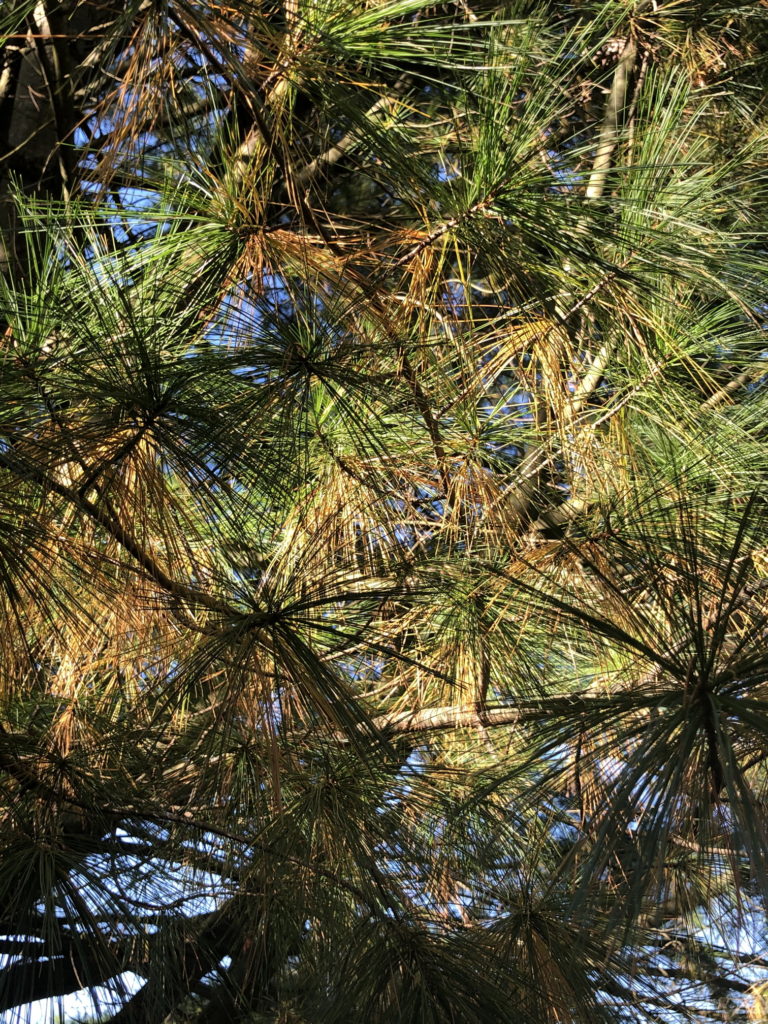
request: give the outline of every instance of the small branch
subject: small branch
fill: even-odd
[[[82,511],[94,522],[101,527],[126,550],[156,584],[177,600],[206,608],[229,617],[241,617],[240,613],[225,602],[213,596],[178,582],[168,575],[151,554],[145,550],[135,536],[112,515],[104,512],[94,503],[74,489],[59,482],[38,467],[22,463],[5,453],[0,455],[0,467],[8,470],[18,478],[29,480],[52,491]]]
[[[768,588],[768,579],[763,579],[753,586],[745,587],[740,595],[731,601],[728,613],[730,615],[748,606],[753,599]],[[669,663],[689,645],[696,641],[694,632],[688,632],[679,640],[666,649],[663,654],[663,661]],[[637,684],[637,688],[647,688],[658,681],[665,667],[660,661]],[[718,622],[718,613],[717,609],[703,618],[701,625],[702,631],[709,632]]]
[[[531,506],[539,490],[541,474],[552,457],[545,444],[539,444],[527,454],[519,466],[510,504],[513,511],[525,518],[531,510]],[[567,422],[572,425],[577,417],[584,409],[604,373],[613,350],[607,343],[600,350],[583,377],[579,382],[569,404]],[[620,264],[605,273],[597,283],[559,316],[559,327],[563,325],[626,267],[635,254],[631,252]],[[546,339],[555,327],[551,326],[545,333],[542,340]]]
[[[122,968],[118,963],[95,956],[87,958],[80,949],[76,955],[73,950],[68,956],[57,956],[49,959],[28,961],[14,963],[0,971],[0,1012],[7,1012],[15,1007],[43,999],[50,999],[78,991],[86,985],[93,986],[104,983],[121,972]]]
[[[762,367],[757,369],[750,367],[739,374],[731,380],[702,403],[699,407],[701,411],[705,412],[715,408],[723,402],[730,398],[733,393],[749,383],[758,373],[764,373],[766,368]]]
[[[407,252],[392,263],[392,269],[397,269],[408,264],[412,259],[450,231],[458,226],[475,214],[484,210],[494,201],[494,194],[490,194],[458,215],[443,222],[430,232]]]
[[[430,402],[423,390],[402,343],[398,340],[397,345],[398,355],[402,368],[402,374],[412,393],[418,409],[427,428],[439,469],[441,485],[447,501],[450,496],[451,484],[446,465],[446,454],[438,422],[433,414]]]
[[[538,519],[532,524],[531,529],[537,531],[557,526],[564,526],[588,507],[588,503],[581,499],[568,499],[552,509],[542,511]],[[700,412],[709,412],[727,400],[735,391],[745,386],[758,375],[765,371],[764,367],[752,367],[743,371],[699,405]],[[596,420],[589,423],[593,431],[614,416],[638,394],[644,386],[659,376],[664,368],[663,364],[656,364],[642,380],[631,388],[616,404],[610,407]],[[585,404],[582,400],[579,404],[578,413],[583,410]]]
[[[373,719],[373,724],[378,730],[395,735],[459,728],[476,728],[478,723],[478,712],[476,707],[461,704],[383,715]],[[520,709],[511,707],[491,708],[484,706],[482,714],[482,722],[485,727],[502,725],[519,724],[522,716]]]
[[[294,183],[299,188],[306,188],[318,175],[325,168],[333,166],[347,153],[351,151],[360,141],[360,129],[348,131],[339,141],[300,170],[294,174]],[[402,74],[393,87],[391,94],[379,98],[365,113],[365,118],[371,121],[380,120],[386,112],[394,107],[398,99],[402,97],[412,82],[412,75]]]
[[[478,724],[478,712],[476,706],[463,703],[379,715],[373,718],[371,724],[377,730],[389,735],[397,735],[440,731],[448,729],[476,728]],[[580,713],[593,708],[607,706],[605,698],[586,698],[579,694],[535,702],[518,702],[513,706],[507,705],[492,707],[484,706],[482,713],[482,725],[488,727],[493,727],[522,724],[560,713]]]
[[[597,149],[585,195],[589,199],[602,197],[611,163],[618,143],[620,119],[626,103],[630,79],[637,55],[637,46],[631,35],[627,40],[617,64],[607,101],[598,139]]]

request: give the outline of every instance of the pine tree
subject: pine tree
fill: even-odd
[[[768,7],[752,0],[624,0],[560,3],[400,0],[164,0],[11,0],[0,9],[0,898],[0,1008],[10,1020],[37,1019],[33,1001],[89,992],[97,1019],[123,1024],[274,1022],[301,1024],[604,1024],[761,1019],[768,959],[760,957],[768,879],[768,528],[765,365],[766,89]]]

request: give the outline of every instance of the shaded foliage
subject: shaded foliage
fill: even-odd
[[[765,390],[765,5],[751,2],[428,3],[424,0],[127,3],[13,0],[0,11],[0,615],[0,1012],[31,1017],[33,1001],[87,992],[97,1018],[117,1022],[586,1022],[756,1020],[764,1007],[768,706]]]

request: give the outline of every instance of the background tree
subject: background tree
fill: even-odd
[[[2,404],[0,410],[0,816],[0,1009],[25,1017],[33,1000],[89,990],[108,1021],[459,1022],[746,1021],[762,1014],[768,714],[764,285],[766,7],[756,2],[427,3],[423,0],[288,0],[284,3],[15,1],[0,12]]]

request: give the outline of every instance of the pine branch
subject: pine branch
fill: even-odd
[[[601,198],[604,192],[608,174],[619,140],[621,116],[626,106],[631,77],[637,56],[637,45],[633,37],[629,36],[626,41],[614,72],[611,88],[608,95],[598,138],[596,152],[585,194],[588,199]]]
[[[361,129],[354,129],[348,132],[331,147],[294,173],[294,181],[297,188],[304,189],[314,181],[322,171],[332,167],[357,146],[361,140]],[[364,114],[365,121],[381,121],[387,113],[395,108],[398,100],[404,96],[414,80],[410,74],[405,73],[400,76],[393,86],[390,93],[379,98]]]
[[[20,479],[32,481],[65,499],[103,529],[129,554],[153,582],[177,601],[189,604],[193,607],[200,606],[230,618],[239,618],[242,614],[220,599],[178,581],[169,576],[154,557],[142,546],[131,531],[120,523],[114,515],[104,511],[95,503],[80,493],[78,489],[66,486],[48,473],[28,462],[23,462],[8,453],[0,453],[0,467],[8,470]]]

